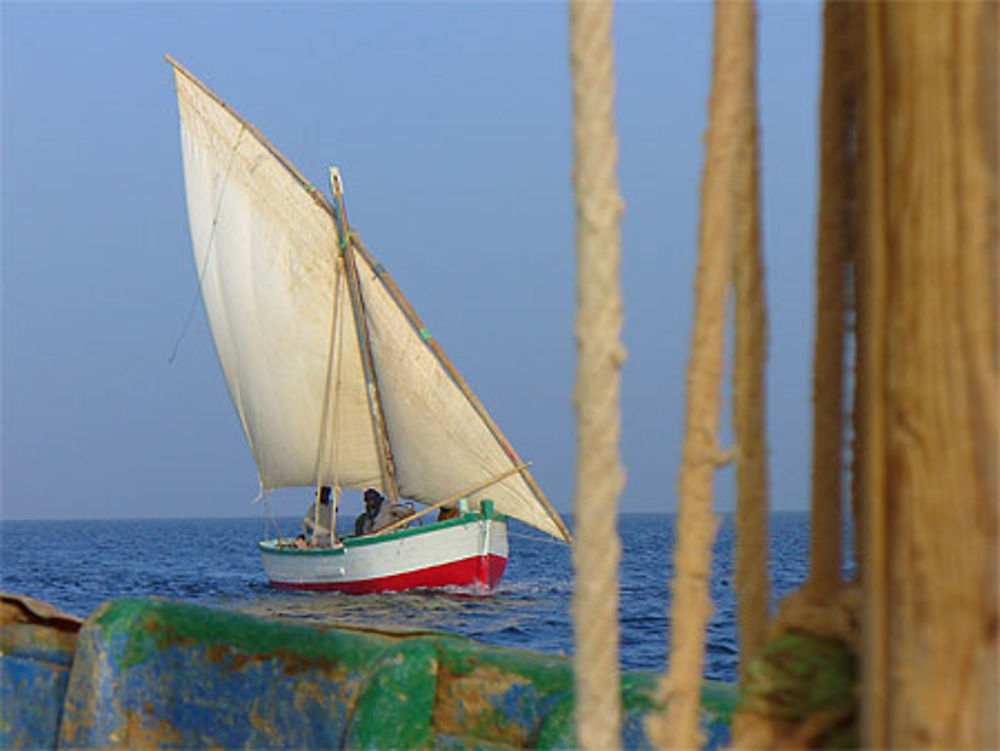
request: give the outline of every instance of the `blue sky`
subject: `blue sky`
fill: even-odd
[[[184,203],[177,110],[166,53],[173,55],[252,122],[316,184],[324,186],[327,165],[339,164],[345,176],[350,218],[370,249],[389,270],[562,511],[572,506],[574,446],[572,406],[574,270],[570,92],[566,8],[558,3],[170,4],[2,4],[2,17],[2,518],[253,516],[257,474],[221,377],[200,300],[173,363],[167,363],[197,291]],[[617,120],[621,145],[627,362],[623,387],[623,453],[628,475],[623,511],[673,511],[682,437],[684,386],[697,232],[697,204],[710,70],[711,6],[704,3],[625,3],[616,9]],[[764,232],[771,325],[768,389],[772,497],[776,509],[804,508],[808,497],[813,276],[820,35],[818,3],[764,2],[759,11]],[[288,491],[274,502],[278,513],[297,513],[308,491]],[[718,507],[731,508],[731,478],[722,477]]]

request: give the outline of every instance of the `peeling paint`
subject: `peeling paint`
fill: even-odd
[[[0,595],[0,748],[51,748],[55,745],[80,624],[79,620],[43,603],[17,596]]]
[[[151,600],[121,600],[99,607],[80,631],[74,654],[59,637],[27,631],[19,643],[4,629],[3,644],[15,644],[17,655],[4,654],[4,681],[11,672],[6,667],[32,650],[61,649],[63,689],[50,705],[62,713],[48,722],[46,741],[29,744],[7,709],[0,730],[3,747],[202,748],[498,749],[574,747],[572,665],[564,658],[480,645],[464,638],[441,634],[390,634],[366,630],[291,624],[185,604]],[[622,679],[625,748],[649,748],[640,720],[654,705],[656,676],[630,673]],[[735,696],[732,687],[716,684],[703,695],[703,725],[714,745],[724,741]],[[45,691],[20,678],[11,684],[18,712],[26,706],[23,692]]]

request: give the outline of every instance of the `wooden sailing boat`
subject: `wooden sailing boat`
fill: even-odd
[[[270,583],[284,587],[365,592],[448,586],[497,586],[508,558],[506,517],[513,517],[567,542],[568,530],[523,463],[382,266],[375,261],[347,222],[339,173],[331,169],[332,203],[316,189],[250,124],[169,56],[175,72],[189,220],[201,291],[223,373],[257,465],[262,489],[332,486],[334,494],[330,531],[302,550],[278,538],[258,544]],[[403,498],[429,506],[461,509],[457,518],[426,524],[393,525],[371,535],[338,539],[334,532],[340,489],[378,488],[393,503]]]

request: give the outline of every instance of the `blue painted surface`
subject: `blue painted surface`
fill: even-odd
[[[155,600],[118,600],[102,606],[86,621],[78,637],[70,676],[69,654],[59,653],[55,672],[43,674],[34,668],[42,639],[25,638],[19,652],[4,655],[5,747],[202,748],[448,748],[461,749],[562,748],[574,746],[572,668],[565,658],[481,645],[460,637],[429,633],[403,635],[369,630],[300,626],[186,604]],[[642,718],[654,707],[655,675],[632,672],[623,678],[624,736],[626,748],[649,749]],[[703,725],[714,749],[726,743],[734,692],[725,684],[710,684],[713,694],[704,703]]]
[[[59,744],[72,747],[254,747],[339,748],[347,731],[351,712],[366,681],[368,669],[393,642],[390,638],[278,624],[204,608],[157,601],[125,601],[100,608],[81,630],[76,666],[70,683]]]
[[[55,746],[73,656],[72,639],[50,629],[25,623],[4,623],[0,633],[0,748],[51,748]]]

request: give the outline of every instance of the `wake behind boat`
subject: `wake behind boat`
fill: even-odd
[[[168,57],[175,71],[189,221],[200,288],[223,373],[257,466],[263,492],[289,487],[332,488],[328,510],[314,503],[311,533],[303,546],[281,539],[262,541],[259,546],[268,578],[275,586],[364,592],[452,586],[495,587],[501,580],[508,556],[506,517],[513,517],[566,542],[569,531],[520,458],[381,264],[376,262],[347,221],[339,172],[331,168],[332,202],[313,186],[251,125],[183,67]],[[338,539],[334,531],[342,489],[378,489],[396,511],[404,499],[428,506],[423,511],[385,524],[367,534]],[[430,511],[449,509],[454,518],[424,524]]]

